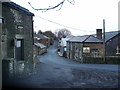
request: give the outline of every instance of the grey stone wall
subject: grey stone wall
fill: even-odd
[[[107,42],[106,43],[106,56],[120,56],[120,55],[115,54],[117,53],[117,46],[120,46],[120,34],[119,34]]]
[[[101,43],[83,43],[71,42],[67,42],[67,58],[79,61],[82,63],[83,61],[84,56],[87,56],[88,54],[87,55],[84,53],[83,52],[83,47],[90,47],[91,49],[95,49],[94,48],[99,50],[99,56],[103,56],[103,44]],[[92,57],[91,52],[89,54],[90,57]]]
[[[2,89],[2,59],[1,52],[2,54],[1,42],[1,38],[2,28],[2,24],[0,22],[0,89]],[[0,17],[2,17],[2,3],[0,1]]]
[[[24,12],[22,12],[18,10],[12,8],[5,5],[4,4],[2,9],[4,12],[2,14],[4,18],[5,21],[2,28],[3,28],[3,30],[2,35],[6,37],[5,41],[3,42],[4,56],[5,56],[4,59],[7,58],[12,58],[14,59],[16,63],[13,63],[16,65],[14,65],[16,69],[14,70],[18,70],[15,72],[17,72],[21,71],[20,72],[25,70],[30,71],[32,70],[33,62],[33,16],[29,15]],[[22,39],[24,43],[23,50],[23,60],[19,60],[15,60],[15,39]],[[24,70],[19,69],[22,67]],[[22,61],[22,63],[20,62]]]
[[[82,53],[80,53],[82,50],[82,44],[81,43],[67,42],[67,58],[76,60],[80,60],[82,56]],[[80,50],[81,50],[81,51],[80,52]]]

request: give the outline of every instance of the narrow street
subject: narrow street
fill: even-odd
[[[17,87],[37,88],[118,88],[118,65],[114,65],[96,64],[82,64],[73,60],[65,59],[67,58],[61,57],[59,56],[56,51],[57,45],[56,41],[55,44],[49,48],[48,53],[45,54],[41,56],[39,56],[39,62],[36,67],[35,72],[30,75],[20,78],[18,78],[14,80],[14,85],[12,82],[12,86]]]

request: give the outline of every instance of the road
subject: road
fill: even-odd
[[[41,56],[39,56],[39,62],[36,67],[35,72],[30,75],[26,75],[25,77],[17,78],[14,79],[12,84],[9,85],[9,87],[15,87],[40,88],[118,88],[118,73],[119,75],[118,69],[118,65],[114,65],[98,64],[82,64],[73,60],[65,59],[67,58],[61,57],[59,56],[56,51],[57,44],[55,41],[55,44],[49,48],[49,52]]]
[[[118,65],[104,64],[82,64],[78,62],[64,58],[65,57],[60,57],[57,53],[56,51],[57,45],[56,41],[53,47],[52,45],[49,49],[48,53],[43,55],[43,56],[38,57],[40,58],[40,62],[53,65],[53,64],[58,66],[62,66],[60,65],[67,67],[67,66],[70,67],[75,68],[90,69],[96,69],[105,70],[114,71],[118,71],[119,69],[118,70]]]

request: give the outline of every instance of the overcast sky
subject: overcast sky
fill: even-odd
[[[118,3],[120,0],[74,0],[75,2],[75,4],[73,5],[71,4],[66,0],[61,9],[62,10],[56,11],[60,8],[59,7],[53,10],[47,11],[48,12],[37,11],[33,10],[29,4],[27,3],[30,2],[34,8],[46,8],[50,6],[54,6],[64,0],[10,0],[26,8],[30,11],[35,14],[34,19],[34,31],[36,31],[40,30],[45,31],[50,30],[54,32],[57,29],[65,28],[71,31],[73,35],[79,35],[94,34],[96,33],[96,29],[102,29],[103,27],[103,19],[105,19],[106,27],[106,32],[111,31],[117,31],[118,29]],[[50,22],[51,21],[53,22]],[[54,22],[56,23],[53,23]]]

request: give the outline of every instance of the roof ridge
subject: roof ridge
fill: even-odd
[[[15,9],[18,10],[25,12],[26,14],[34,16],[34,14],[24,7],[14,2],[3,2],[3,4]]]
[[[83,42],[84,42],[92,35],[90,35],[87,37],[86,38]]]

